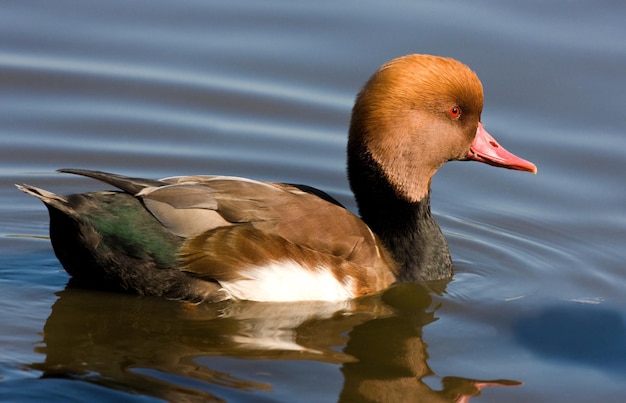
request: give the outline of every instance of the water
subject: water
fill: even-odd
[[[626,28],[623,2],[594,3],[578,1],[528,2],[515,6],[485,2],[440,1],[435,4],[412,2],[239,2],[4,2],[0,19],[0,399],[16,401],[159,401],[355,401],[364,400],[452,401],[466,394],[476,401],[623,401],[626,366],[626,259],[625,114]],[[82,167],[156,178],[180,174],[213,173],[308,184],[325,190],[351,208],[355,208],[344,174],[345,137],[352,99],[366,78],[384,61],[413,51],[451,56],[468,63],[482,79],[486,94],[483,124],[506,148],[538,164],[538,176],[470,163],[449,163],[433,179],[433,209],[452,249],[457,274],[444,290],[428,290],[417,284],[396,288],[380,296],[346,304],[219,304],[191,309],[174,302],[66,287],[69,278],[55,258],[47,238],[47,213],[40,202],[17,191],[12,184],[26,182],[64,194],[102,188],[91,180],[53,173],[59,167]]]

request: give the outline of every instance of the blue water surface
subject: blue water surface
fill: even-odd
[[[625,2],[531,1],[520,3],[481,1],[368,1],[316,2],[248,1],[135,1],[81,2],[4,2],[0,16],[0,401],[418,401],[559,402],[623,402],[626,370],[626,198],[625,173],[626,7]],[[345,142],[352,100],[366,79],[386,60],[409,53],[429,53],[457,58],[472,67],[483,81],[486,99],[482,120],[489,132],[511,151],[538,164],[537,176],[466,162],[449,163],[434,177],[432,207],[452,250],[456,274],[452,282],[435,289],[412,283],[364,300],[337,304],[219,304],[190,308],[173,301],[72,288],[49,243],[47,213],[41,202],[18,191],[12,184],[25,182],[63,194],[104,188],[92,180],[54,173],[60,167],[81,167],[155,178],[187,174],[222,174],[307,184],[325,190],[354,211],[355,207],[345,176]]]

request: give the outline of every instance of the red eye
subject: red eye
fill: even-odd
[[[459,118],[461,115],[461,108],[458,106],[454,106],[450,108],[449,112],[449,116],[453,119],[459,119]]]

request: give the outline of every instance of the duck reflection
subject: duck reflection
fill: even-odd
[[[32,364],[32,368],[43,372],[42,376],[80,380],[122,391],[142,394],[172,401],[220,401],[224,387],[240,391],[272,392],[272,385],[251,373],[244,378],[208,366],[213,362],[202,358],[219,356],[238,359],[263,360],[268,372],[274,360],[313,361],[339,365],[345,379],[339,401],[437,401],[464,402],[487,386],[520,384],[509,380],[477,380],[444,376],[441,390],[433,390],[422,378],[434,375],[427,363],[427,346],[422,339],[422,328],[436,319],[431,293],[439,290],[416,284],[406,284],[391,289],[383,294],[353,301],[334,303],[274,303],[230,302],[192,306],[155,298],[146,298],[88,290],[69,286],[61,292],[44,327],[43,344],[35,349],[46,356],[44,362]]]

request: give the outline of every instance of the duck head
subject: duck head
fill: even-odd
[[[537,173],[535,165],[508,152],[486,131],[481,122],[481,114],[483,107],[483,87],[476,74],[467,66],[453,59],[435,56],[414,54],[395,59],[385,64],[372,76],[358,95],[353,109],[348,142],[348,167],[350,182],[358,202],[361,193],[376,193],[375,189],[364,189],[367,183],[376,186],[383,180],[399,198],[409,203],[421,201],[429,194],[431,178],[445,162],[453,160],[473,160],[500,167]],[[363,175],[370,176],[369,181],[361,181],[356,178]],[[372,180],[371,176],[380,176],[381,180]]]

